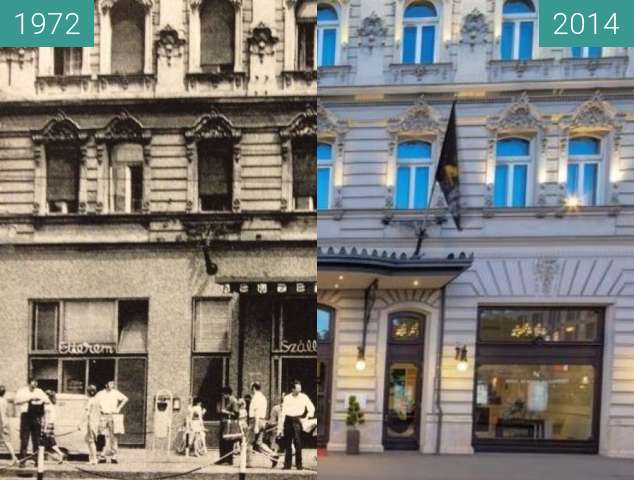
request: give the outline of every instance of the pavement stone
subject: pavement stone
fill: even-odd
[[[634,480],[634,460],[626,459],[615,459],[592,455],[524,454],[496,453],[480,453],[469,456],[445,455],[437,456],[425,455],[415,452],[388,452],[381,454],[365,454],[353,456],[329,452],[326,456],[319,456],[319,480],[496,480]]]

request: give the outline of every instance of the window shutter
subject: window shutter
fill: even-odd
[[[216,67],[227,65],[233,66],[234,60],[235,13],[234,8],[228,0],[207,0],[202,7],[200,16],[201,26],[201,66],[204,70],[212,70]]]
[[[72,202],[77,200],[79,187],[79,158],[80,154],[79,149],[72,145],[48,145],[47,150],[47,201],[61,201]]]
[[[211,300],[198,300],[196,303],[196,316],[195,349],[198,352],[224,352],[230,350],[230,341],[229,343],[231,315],[230,304],[228,300],[218,299]]]
[[[145,12],[144,7],[134,0],[121,0],[115,4],[111,12],[112,32],[111,71],[115,74],[142,74],[144,69],[145,33]]]
[[[314,140],[307,138],[299,138],[293,148],[293,193],[294,197],[314,197],[316,192],[316,146]]]
[[[226,141],[203,141],[198,144],[199,170],[198,169],[199,185],[199,195],[229,195],[231,193],[233,148],[230,142]]]
[[[64,312],[63,337],[66,342],[74,342],[104,343],[109,344],[115,343],[114,327],[115,313],[115,302],[111,301],[67,301],[64,306]]]

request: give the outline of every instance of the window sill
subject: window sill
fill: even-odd
[[[69,90],[80,92],[87,92],[90,90],[91,82],[91,75],[53,75],[51,76],[37,76],[35,85],[37,93],[50,93],[65,92]]]
[[[196,90],[210,86],[215,89],[222,85],[240,88],[246,85],[246,72],[233,72],[219,72],[215,73],[207,72],[203,72],[187,73],[185,77],[186,81],[187,90]]]
[[[452,81],[455,73],[454,63],[436,63],[424,64],[389,64],[389,72],[393,77],[393,81],[401,83],[439,83],[448,81]]]
[[[523,79],[526,80],[542,80],[551,77],[551,71],[555,65],[555,58],[546,58],[544,59],[522,60],[491,60],[489,63],[489,72],[490,80],[495,81],[502,81]]]
[[[309,84],[317,79],[317,70],[312,69],[310,70],[299,70],[283,71],[282,74],[284,79],[287,86],[290,86],[294,83],[299,82],[303,82]]]
[[[98,75],[98,86],[99,90],[129,90],[136,91],[141,90],[145,91],[149,90],[153,90],[156,84],[156,75],[140,73],[141,74],[116,74]]]
[[[617,56],[615,57],[589,58],[565,58],[561,59],[562,73],[565,78],[577,78],[581,77],[588,78],[596,77],[601,78],[622,78],[626,76],[629,59],[627,56]]]
[[[317,78],[320,84],[326,86],[331,84],[346,83],[352,70],[352,65],[335,65],[333,66],[320,66],[317,70]]]

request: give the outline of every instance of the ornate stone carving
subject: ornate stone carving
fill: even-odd
[[[612,107],[606,102],[602,98],[600,91],[597,91],[590,100],[583,103],[576,111],[569,122],[563,122],[565,126],[571,129],[603,129],[610,130],[621,126],[616,120],[616,114]]]
[[[285,128],[280,131],[280,136],[284,142],[295,138],[307,136],[315,136],[317,133],[317,113],[313,105],[314,104],[307,104],[305,111],[295,117],[288,127]]]
[[[185,132],[185,137],[188,142],[195,142],[200,140],[213,139],[232,139],[237,142],[241,137],[241,131],[234,128],[226,116],[220,113],[216,108],[212,108],[211,112],[200,117],[193,127]]]
[[[487,124],[489,130],[498,131],[514,131],[518,132],[525,131],[537,131],[541,129],[542,121],[541,116],[534,106],[530,104],[530,99],[525,91],[521,96],[514,101],[511,105],[506,108],[500,116],[490,118]]]
[[[119,0],[101,0],[100,5],[101,10],[104,12],[110,11]],[[146,10],[150,10],[153,5],[153,0],[134,0],[143,6]]]
[[[135,142],[145,144],[149,143],[151,139],[151,132],[145,129],[137,119],[131,116],[125,109],[120,115],[111,120],[105,128],[95,134],[96,141],[100,143],[113,143],[125,141],[128,142]]]
[[[561,265],[558,259],[554,258],[543,257],[536,260],[534,267],[534,273],[536,292],[543,295],[553,295],[554,291],[555,281],[559,275],[561,270]]]
[[[344,135],[348,130],[348,124],[346,121],[338,119],[331,111],[326,108],[319,102],[317,104],[317,128],[320,136],[329,136],[338,137]]]
[[[490,31],[486,16],[476,8],[472,12],[465,16],[463,25],[461,30],[462,36],[461,43],[467,43],[472,49],[479,44],[484,44],[489,41]]]
[[[382,46],[385,44],[384,39],[387,34],[387,29],[384,25],[383,19],[377,15],[374,11],[362,21],[362,26],[357,30],[360,46],[368,48],[371,54],[374,47],[378,44]]]
[[[157,49],[157,56],[165,58],[168,66],[171,66],[173,58],[180,58],[183,54],[183,48],[186,43],[186,40],[184,34],[180,33],[168,24],[158,31],[158,40],[156,41]]]
[[[17,63],[20,69],[23,67],[25,63],[32,63],[35,58],[35,48],[0,48],[1,56],[3,62],[10,63]]]
[[[265,56],[269,56],[274,55],[275,52],[274,47],[279,41],[278,37],[274,36],[270,28],[261,22],[254,28],[252,34],[248,39],[249,50],[251,54],[258,55],[261,64],[263,61]]]
[[[412,107],[410,107],[400,118],[391,118],[388,122],[387,131],[394,137],[404,133],[410,133],[419,132],[430,133],[436,135],[442,132],[444,124],[440,121],[438,113],[428,105],[423,95],[421,95]]]
[[[45,143],[56,143],[69,142],[82,143],[86,141],[88,137],[86,133],[82,132],[78,124],[68,117],[61,110],[54,119],[50,120],[42,130],[34,132],[32,136],[34,143],[38,144]]]

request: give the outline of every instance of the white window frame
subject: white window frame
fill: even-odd
[[[54,51],[54,47],[39,47],[38,68],[38,76],[44,77],[55,76],[54,67],[55,69],[54,58],[55,58]],[[86,76],[91,75],[91,64],[90,66],[91,59],[90,57],[92,48],[88,47],[82,47],[82,62],[81,75]]]
[[[334,28],[336,32],[335,45],[335,57],[334,66],[339,65],[340,59],[341,26],[341,10],[336,5],[326,2],[322,2],[317,4],[328,6],[334,9],[337,15],[337,21],[316,22],[315,37],[314,47],[315,63],[318,68],[324,67],[321,62],[320,48],[323,48],[323,40],[324,30],[329,30]],[[327,69],[329,66],[325,66]]]
[[[503,32],[503,28],[501,31],[500,40],[500,46],[498,49],[498,54],[501,60],[519,60],[520,46],[520,33],[521,23],[529,21],[533,22],[533,32],[532,59],[536,59],[538,50],[538,38],[539,34],[538,30],[538,24],[537,7],[533,1],[533,5],[536,11],[531,13],[502,14],[502,29],[504,23],[510,22],[514,23],[513,49],[513,55],[511,59],[502,59],[501,44]],[[501,7],[504,8],[505,1]]]
[[[568,165],[573,164],[579,165],[579,169],[578,186],[581,192],[583,189],[585,172],[583,166],[587,164],[597,164],[596,193],[596,201],[595,205],[582,205],[585,206],[597,206],[603,204],[603,190],[602,186],[604,181],[605,175],[604,171],[606,163],[605,158],[605,153],[606,149],[604,145],[604,139],[593,135],[577,135],[569,138],[568,143],[568,149],[573,140],[581,138],[592,138],[599,141],[599,155],[573,155],[568,152],[568,161],[566,167],[566,190],[568,185]],[[579,198],[580,202],[583,199]]]
[[[427,166],[429,171],[428,178],[426,205],[429,206],[431,191],[435,180],[433,179],[434,173],[433,169],[434,165],[433,159],[436,158],[436,147],[434,142],[426,139],[409,139],[400,141],[396,147],[396,165],[395,176],[394,199],[394,206],[397,210],[396,201],[398,194],[398,172],[401,167],[408,167],[410,171],[409,182],[409,195],[407,209],[414,209],[415,189],[415,171],[417,167],[423,166]],[[399,149],[400,145],[411,142],[420,142],[430,144],[430,159],[423,158],[419,160],[411,159],[399,160]]]
[[[513,135],[501,137],[496,140],[495,151],[494,188],[495,190],[495,172],[498,165],[506,165],[510,168],[507,177],[507,192],[505,204],[502,208],[514,208],[512,204],[513,194],[513,187],[514,171],[516,166],[527,166],[526,177],[526,199],[524,207],[514,207],[517,208],[526,208],[532,206],[533,191],[534,185],[534,172],[533,168],[534,158],[534,139]],[[498,156],[497,151],[497,142],[512,139],[517,139],[524,140],[529,142],[529,156]]]
[[[335,162],[334,158],[336,154],[336,145],[330,142],[326,141],[319,141],[318,139],[317,145],[322,144],[331,146],[331,153],[329,161],[322,161],[321,164],[317,158],[317,180],[319,177],[319,169],[328,169],[328,176],[329,180],[328,191],[328,200],[326,210],[331,209],[333,204],[334,189],[333,180],[333,175]],[[313,210],[319,210],[317,206],[317,194],[316,197],[316,203]],[[318,187],[316,192],[318,195]],[[292,200],[295,201],[295,196]]]
[[[402,31],[401,37],[404,39],[404,33],[406,27],[416,27],[415,63],[416,64],[422,64],[422,49],[420,48],[422,45],[422,37],[423,27],[428,26],[435,26],[434,39],[434,44],[433,63],[438,63],[439,27],[440,24],[438,10],[436,6],[433,2],[427,2],[432,4],[436,10],[436,17],[421,17],[414,19],[409,19],[405,18],[405,12],[410,5],[417,2],[414,1],[405,6],[403,10]],[[404,40],[401,43],[400,57],[401,63],[403,63],[404,47]]]
[[[133,166],[141,168],[143,182],[146,182],[143,174],[144,166],[143,161],[138,162],[127,162],[125,166],[125,206],[124,211],[117,211],[115,203],[116,192],[115,177],[114,173],[116,166],[110,164],[109,171],[109,188],[110,192],[109,199],[109,211],[118,214],[127,214],[132,213],[132,177],[130,168]],[[134,212],[135,213],[139,213],[142,211]],[[142,197],[142,202],[145,201]]]

